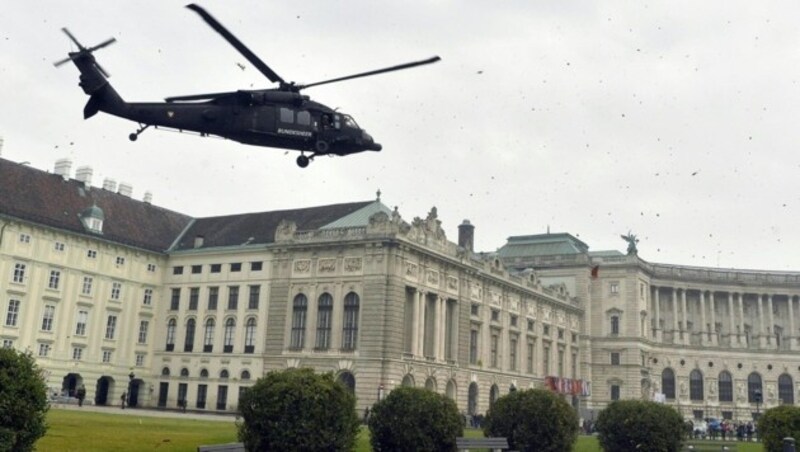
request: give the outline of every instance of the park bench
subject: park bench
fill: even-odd
[[[689,443],[683,446],[682,451],[689,452],[736,452],[738,448],[736,444],[732,444],[728,443],[724,444],[713,444],[713,442],[702,442],[698,444]]]
[[[198,446],[197,451],[200,452],[246,452],[243,443],[225,443],[227,444],[205,445]]]
[[[482,438],[472,438],[460,437],[455,439],[458,451],[468,451],[472,449],[489,449],[493,451],[504,450],[508,450],[509,448],[507,438],[502,437]]]

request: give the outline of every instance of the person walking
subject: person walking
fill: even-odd
[[[86,390],[84,385],[81,385],[78,389],[76,395],[79,403],[79,407],[82,407],[86,394]]]
[[[121,407],[124,411],[125,407],[127,398],[127,392],[124,391],[121,396]]]

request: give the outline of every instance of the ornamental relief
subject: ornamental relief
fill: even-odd
[[[518,312],[519,310],[519,301],[515,299],[511,299],[509,303],[509,310],[510,310],[514,312]]]
[[[310,273],[311,265],[311,259],[303,259],[301,260],[295,260],[294,262],[293,269],[295,273],[303,274]]]
[[[480,285],[476,283],[472,282],[471,282],[469,287],[470,291],[470,298],[475,301],[481,301],[482,295],[482,289]]]
[[[531,302],[527,303],[527,314],[534,319],[538,318],[537,317],[538,305],[534,302]]]
[[[435,271],[431,270],[427,270],[427,283],[436,286],[440,285],[439,284],[439,273]]]
[[[549,321],[551,320],[552,312],[551,308],[547,307],[546,307],[542,309],[543,313],[543,318],[545,321]]]
[[[557,321],[559,325],[565,325],[565,312],[563,311],[558,311],[557,314]]]
[[[579,321],[577,316],[573,315],[571,315],[569,316],[570,328],[575,329],[577,329],[579,325]]]
[[[412,279],[416,279],[417,278],[418,270],[418,266],[415,264],[411,262],[405,262],[405,276],[408,278]]]
[[[447,286],[448,290],[455,292],[457,292],[458,288],[458,279],[454,277],[447,277]]]
[[[489,289],[490,300],[491,304],[498,306],[501,306],[501,294],[495,290]]]
[[[358,257],[345,257],[343,266],[345,272],[351,273],[360,272],[362,269],[363,264],[362,262],[362,258]]]
[[[324,259],[319,259],[318,264],[318,271],[320,274],[331,273],[335,273],[336,269],[336,258],[326,258]]]

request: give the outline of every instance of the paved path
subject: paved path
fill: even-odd
[[[235,422],[237,416],[233,414],[224,414],[189,411],[185,413],[175,410],[164,410],[144,408],[127,408],[123,410],[118,406],[105,406],[85,405],[82,407],[72,404],[59,404],[53,403],[50,408],[54,409],[95,412],[122,415],[172,418],[191,419],[213,421]]]

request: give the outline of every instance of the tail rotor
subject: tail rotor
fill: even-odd
[[[56,68],[66,63],[91,54],[95,51],[105,47],[115,42],[117,40],[113,37],[104,41],[97,45],[87,48],[82,45],[66,27],[62,28],[62,30],[79,49],[77,52],[70,52],[68,57],[53,63]],[[106,78],[110,77],[109,73],[98,63],[94,61],[95,66]]]

